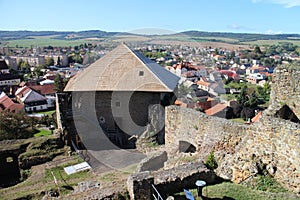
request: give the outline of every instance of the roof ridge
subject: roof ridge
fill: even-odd
[[[178,78],[177,83],[180,78],[171,72],[150,59],[137,50],[131,50],[131,51],[138,59],[151,73],[155,76],[155,78],[163,84],[165,88],[171,91],[175,88],[170,88],[167,84],[165,79],[162,76],[162,74],[160,74],[156,71],[154,69],[155,67],[159,67],[159,71],[160,69],[170,73],[171,74],[175,77]],[[128,47],[127,47],[127,48],[131,49]],[[147,65],[148,63],[149,65],[149,66]]]
[[[138,53],[140,53],[136,51],[138,50],[131,50],[128,46],[124,44],[124,46],[128,48],[133,55],[142,63],[142,65],[146,67],[146,70],[147,68],[150,72],[151,73],[154,75],[155,79],[157,79],[162,85],[163,83],[163,85],[167,90],[171,90],[170,89],[158,76],[158,75],[145,64],[136,53],[136,52]]]

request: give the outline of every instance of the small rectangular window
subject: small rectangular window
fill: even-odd
[[[119,101],[115,102],[116,107],[120,107],[121,105]]]
[[[6,160],[7,163],[13,162],[13,157],[7,157]]]
[[[139,76],[144,76],[144,71],[139,71]]]

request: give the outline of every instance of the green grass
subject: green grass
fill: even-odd
[[[48,117],[52,116],[53,113],[55,113],[55,110],[49,110],[51,111],[46,111],[36,112],[33,114],[42,114],[50,116]]]
[[[22,182],[14,186],[8,188],[4,188],[0,190],[0,199],[8,199],[6,200],[15,199],[41,199],[43,195],[41,195],[41,191],[58,190],[54,182],[53,177],[49,169],[45,169],[44,177],[30,179],[30,172],[26,172],[29,173],[29,178]],[[64,171],[63,168],[64,167],[72,165],[83,162],[83,160],[77,156],[73,158],[75,159],[65,164],[60,165],[51,168],[58,182],[60,189],[60,194],[63,195],[72,192],[71,187],[75,186],[80,182],[88,179],[93,178],[93,174],[87,171],[76,173],[68,176]]]
[[[43,129],[39,129],[39,132],[35,134],[34,133],[34,137],[38,137],[51,135],[53,133],[51,131]]]
[[[289,192],[285,192],[273,193],[261,191],[249,188],[245,186],[232,183],[228,182],[222,182],[224,183],[208,186],[203,188],[203,196],[207,197],[210,199],[220,199],[249,200],[253,200],[257,199],[262,200],[276,200],[297,199],[299,200],[300,198],[298,197],[294,194]],[[190,190],[193,194],[196,200],[200,200],[202,198],[197,197],[197,190],[195,189],[191,189],[193,190]],[[184,192],[180,193],[181,198],[184,194]]]
[[[278,45],[280,43],[285,42],[289,42],[294,44],[295,45],[299,46],[300,44],[300,40],[255,40],[257,41],[246,42],[242,42],[242,44],[255,45],[260,45],[258,46],[265,45]]]
[[[89,170],[81,171],[73,174],[67,175],[65,171],[64,172],[64,167],[70,166],[73,165],[80,163],[81,162],[75,162],[71,163],[70,163],[55,167],[54,167],[50,169],[46,169],[46,171],[45,176],[43,181],[46,182],[52,181],[53,179],[53,175],[52,177],[51,171],[52,171],[57,180],[61,182],[69,181],[73,179],[82,179],[82,180],[89,177],[90,175]]]
[[[230,119],[231,121],[240,123],[244,123],[247,122],[242,119],[244,118],[233,118],[235,119]]]
[[[238,95],[234,94],[221,94],[221,98],[227,100],[225,101],[235,100],[236,99]]]
[[[61,46],[59,47],[68,46],[77,46],[81,44],[94,42],[93,41],[81,39],[77,40],[64,40],[48,38],[35,38],[31,39],[27,39],[13,40],[9,40],[7,45],[5,46],[12,47],[17,47],[15,46],[22,47],[29,47],[32,46],[30,45],[43,47],[48,46]]]

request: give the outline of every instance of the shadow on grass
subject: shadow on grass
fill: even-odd
[[[213,182],[210,182],[202,189],[205,190],[205,187],[215,185],[221,184],[226,182],[231,183],[231,181],[229,180],[224,179],[218,176],[212,171],[214,178]],[[200,197],[197,197],[194,192],[194,196],[196,200],[200,199],[205,200],[235,200],[234,198],[226,196],[221,197],[217,198],[216,197],[214,198],[206,197],[203,190],[203,194],[204,196]],[[180,192],[172,195],[171,193],[171,196],[173,196],[175,200],[185,200],[187,199],[184,193]],[[184,188],[185,189],[191,189],[193,190],[197,188],[196,185],[194,187]]]
[[[233,198],[225,196],[222,198],[211,198],[203,196],[201,197],[195,197],[195,199],[210,200],[236,200]],[[187,200],[187,197],[186,199],[185,195],[175,195],[173,196],[175,200]]]
[[[67,190],[73,190],[75,189],[71,186],[69,185],[63,185],[62,187]]]

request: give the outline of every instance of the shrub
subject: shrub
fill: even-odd
[[[213,170],[217,168],[218,166],[217,162],[214,155],[214,151],[211,151],[209,156],[207,158],[205,164],[207,168]]]
[[[277,183],[277,181],[270,175],[268,174],[264,176],[259,174],[257,182],[257,186],[256,186],[258,190],[273,192],[284,192],[288,191]]]

